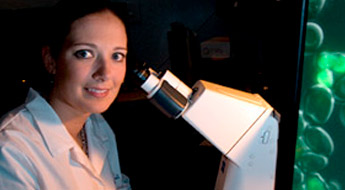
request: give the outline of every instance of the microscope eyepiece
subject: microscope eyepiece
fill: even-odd
[[[134,69],[133,72],[138,80],[140,81],[137,81],[141,84],[142,84],[147,80],[150,75],[150,71],[148,69],[144,68],[140,69]]]

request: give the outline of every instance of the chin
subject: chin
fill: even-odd
[[[108,110],[110,106],[113,102],[115,98],[111,98],[101,101],[91,102],[93,103],[89,104],[88,111],[89,109],[90,113],[102,113]]]
[[[93,114],[93,113],[97,114],[105,112],[110,106],[110,104],[105,104],[99,103],[97,104],[90,105],[86,107],[85,106],[85,110],[89,113]]]
[[[104,106],[106,107],[101,107],[94,109],[92,113],[94,113],[99,114],[104,112],[108,110],[109,106]]]

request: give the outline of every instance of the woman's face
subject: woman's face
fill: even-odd
[[[56,61],[54,70],[55,76],[55,82],[50,101],[55,109],[75,111],[81,113],[100,113],[105,111],[115,99],[124,80],[126,71],[127,37],[125,27],[118,17],[114,15],[109,11],[102,11],[102,12],[91,14],[81,18],[72,23],[71,30],[66,39],[60,54]]]

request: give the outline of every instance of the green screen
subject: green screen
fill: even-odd
[[[336,190],[345,189],[345,113],[345,13],[344,9],[345,5],[345,0],[309,0],[308,11],[308,21],[306,25],[305,47],[301,95],[299,113],[298,132],[295,157],[293,190]]]

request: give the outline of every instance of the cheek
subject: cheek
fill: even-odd
[[[116,82],[117,83],[122,84],[125,78],[126,72],[126,66],[124,65],[125,66],[117,67],[115,69],[114,75],[113,77]]]
[[[88,71],[84,68],[75,66],[78,64],[74,64],[70,62],[69,64],[62,64],[57,73],[59,82],[64,84],[63,85],[66,87],[72,87],[86,80]]]

